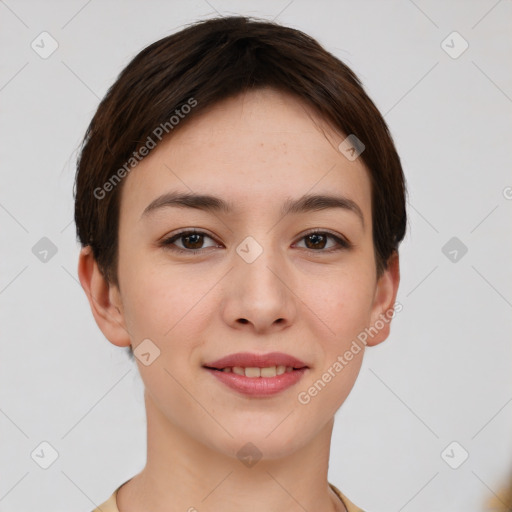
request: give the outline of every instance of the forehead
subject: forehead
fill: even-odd
[[[244,208],[257,207],[270,208],[273,202],[278,209],[286,199],[299,197],[303,195],[339,192],[356,202],[363,211],[366,220],[371,215],[371,191],[368,173],[361,159],[350,161],[337,148],[347,135],[335,131],[309,106],[292,95],[271,89],[261,89],[242,94],[215,104],[196,114],[174,133],[160,142],[128,175],[123,186],[121,209],[122,215],[141,215],[144,209],[153,199],[169,190],[216,195],[227,199],[242,213]]]

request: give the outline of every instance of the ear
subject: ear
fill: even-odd
[[[380,277],[377,283],[372,307],[371,320],[367,342],[367,346],[374,346],[386,340],[389,335],[390,331],[391,320],[394,315],[393,311],[400,280],[399,259],[398,253],[394,251],[388,260],[387,268]],[[397,306],[396,311],[400,312]]]
[[[130,346],[130,337],[126,328],[119,289],[115,285],[108,283],[102,274],[93,255],[91,246],[86,246],[81,251],[79,256],[78,275],[82,286],[87,296],[94,317],[98,326],[108,340],[113,344],[117,346]]]

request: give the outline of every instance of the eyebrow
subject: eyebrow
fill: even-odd
[[[189,193],[168,192],[158,197],[149,204],[142,213],[141,218],[147,217],[151,213],[163,208],[169,207],[192,208],[208,212],[220,212],[228,214],[233,213],[234,209],[233,203],[212,195]],[[315,195],[311,194],[307,194],[297,199],[287,199],[281,209],[282,216],[289,214],[297,214],[323,210],[331,208],[340,208],[355,213],[360,220],[364,229],[365,225],[364,218],[361,208],[352,200],[343,196],[319,194]]]

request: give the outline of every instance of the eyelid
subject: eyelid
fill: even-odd
[[[349,249],[353,248],[353,245],[347,238],[340,234],[333,232],[328,229],[322,228],[314,228],[298,236],[300,237],[297,239],[300,240],[312,234],[323,234],[327,235],[336,241],[339,247],[337,248],[332,248],[329,250],[320,250],[316,251],[311,249],[312,252],[323,253],[329,253],[337,250],[344,249]]]
[[[172,244],[181,237],[185,235],[192,234],[202,235],[207,237],[219,244],[218,240],[207,232],[205,231],[194,228],[185,228],[166,237],[159,242],[159,245],[174,252],[183,253],[196,254],[201,253],[210,248],[210,247],[198,249],[183,249]],[[299,241],[312,234],[321,234],[326,235],[336,241],[337,247],[331,248],[327,250],[317,250],[305,248],[310,252],[322,254],[323,253],[330,253],[342,250],[347,250],[353,248],[353,244],[346,238],[342,235],[333,232],[328,229],[322,228],[313,228],[298,236],[297,241]]]
[[[195,234],[202,235],[211,239],[216,243],[219,244],[221,243],[212,235],[205,231],[194,228],[185,228],[169,236],[165,236],[158,244],[159,245],[169,249],[177,252],[190,253],[198,253],[204,251],[205,248],[197,249],[183,249],[172,244],[182,236]]]

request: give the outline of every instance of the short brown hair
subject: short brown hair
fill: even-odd
[[[385,121],[352,70],[303,32],[272,22],[234,15],[197,22],[148,46],[135,56],[118,77],[101,102],[85,134],[78,159],[75,186],[75,218],[78,239],[83,246],[90,245],[101,272],[109,282],[119,286],[117,273],[120,196],[128,161],[131,165],[158,126],[166,126],[170,134],[207,107],[219,101],[254,88],[271,87],[293,94],[310,105],[333,126],[346,135],[355,135],[366,147],[360,155],[371,176],[373,235],[377,277],[387,268],[388,260],[403,239],[406,228],[406,186],[400,160]],[[189,112],[174,126],[169,120],[183,112]],[[191,104],[191,97],[195,103],[194,108],[184,107]]]

